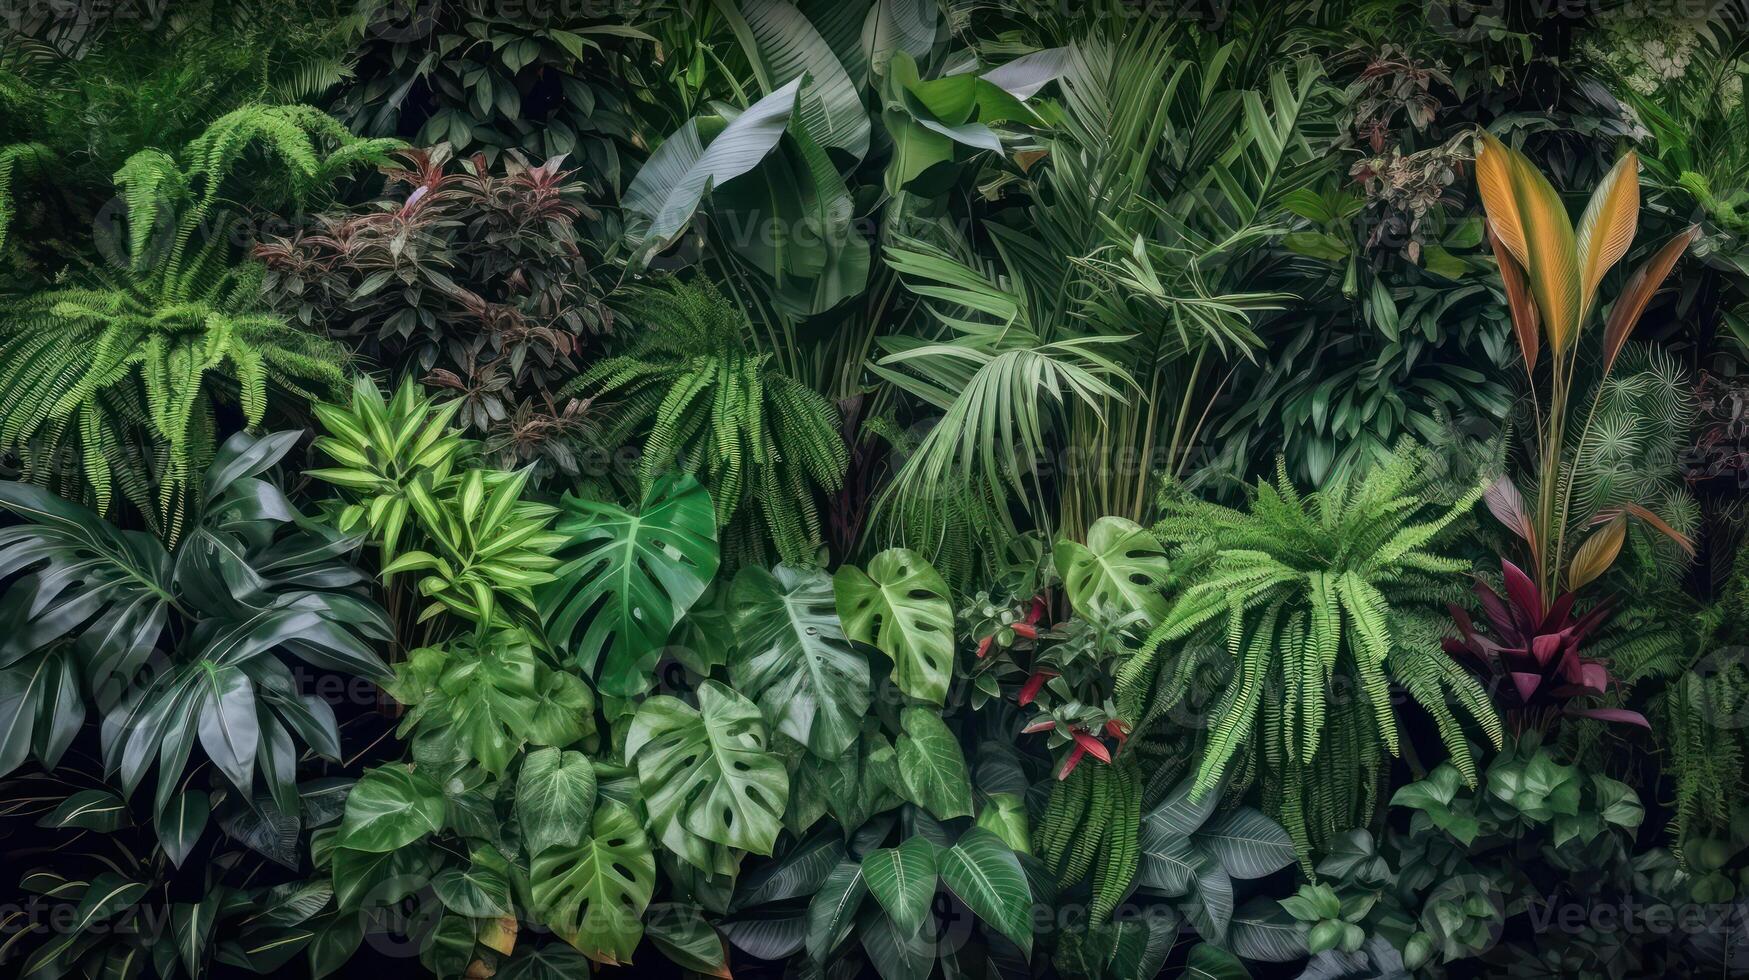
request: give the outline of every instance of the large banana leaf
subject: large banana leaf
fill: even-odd
[[[834,759],[856,740],[870,705],[869,664],[847,639],[836,610],[832,579],[822,571],[779,566],[773,573],[753,566],[737,574],[731,595],[737,645],[730,669],[736,688],[757,702],[769,723],[822,758]]]
[[[799,77],[773,91],[731,119],[703,115],[690,120],[658,147],[628,186],[624,200],[628,241],[643,259],[667,247],[681,234],[704,198],[712,189],[755,168],[774,149],[787,127],[795,110],[802,81]]]
[[[715,0],[715,5],[734,30],[752,65],[762,90],[770,92],[792,81],[805,80],[796,109],[795,117],[825,147],[841,149],[859,161],[868,149],[870,126],[860,93],[831,47],[797,6],[787,0]]]
[[[610,695],[635,696],[650,688],[654,666],[673,627],[700,596],[717,572],[719,557],[713,504],[708,493],[691,475],[679,474],[661,478],[650,488],[636,514],[612,504],[566,496],[557,532],[570,540],[562,549],[557,581],[542,589],[537,598],[548,639],[588,672],[599,671],[599,688]]]

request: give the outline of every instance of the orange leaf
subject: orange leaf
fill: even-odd
[[[1626,523],[1625,518],[1618,515],[1590,536],[1576,551],[1570,565],[1566,586],[1569,591],[1576,591],[1603,574],[1616,560],[1625,539]]]
[[[1594,190],[1577,228],[1577,245],[1582,277],[1582,318],[1594,305],[1597,287],[1604,275],[1626,252],[1635,234],[1640,200],[1637,155],[1630,150],[1612,169]]]
[[[1639,519],[1670,539],[1675,543],[1691,558],[1697,553],[1692,540],[1669,525],[1657,515],[1647,508],[1637,503],[1625,503],[1617,507],[1601,512],[1600,516],[1624,512]]]
[[[1675,263],[1700,234],[1699,225],[1692,225],[1669,241],[1632,275],[1611,309],[1606,325],[1604,339],[1604,376],[1608,375],[1613,363],[1653,296],[1670,272]]]
[[[1534,301],[1528,292],[1522,270],[1503,245],[1499,236],[1490,231],[1489,239],[1496,257],[1507,298],[1515,335],[1520,345],[1528,375],[1534,377],[1534,368],[1540,349],[1540,337],[1538,329],[1538,314]]]

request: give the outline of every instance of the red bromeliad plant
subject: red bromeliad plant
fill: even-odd
[[[1461,635],[1444,641],[1446,652],[1473,659],[1490,678],[1509,721],[1518,733],[1545,730],[1557,715],[1568,715],[1649,727],[1641,713],[1621,708],[1581,706],[1580,700],[1605,695],[1612,682],[1606,663],[1582,656],[1582,643],[1613,611],[1607,599],[1580,616],[1574,615],[1575,593],[1566,591],[1545,606],[1540,589],[1521,568],[1503,560],[1504,598],[1479,580],[1474,588],[1490,626],[1487,634],[1478,631],[1468,612],[1455,605],[1448,606]]]
[[[1598,288],[1606,272],[1627,253],[1636,229],[1639,206],[1637,156],[1628,152],[1596,188],[1576,229],[1552,185],[1525,156],[1484,132],[1476,164],[1478,185],[1529,384],[1538,445],[1534,507],[1529,508],[1510,479],[1502,476],[1486,496],[1489,509],[1527,544],[1542,619],[1554,611],[1553,605],[1605,573],[1621,550],[1629,517],[1638,519],[1692,551],[1692,545],[1641,502],[1629,500],[1594,502],[1588,509],[1573,474],[1576,460],[1583,456],[1605,379],[1653,295],[1699,231],[1692,227],[1674,236],[1629,278],[1606,318],[1597,378],[1587,416],[1569,446],[1569,408],[1580,363],[1580,337],[1598,302]],[[1544,347],[1549,351],[1546,393],[1539,393],[1539,356]],[[1597,528],[1569,553],[1569,541],[1591,526]]]

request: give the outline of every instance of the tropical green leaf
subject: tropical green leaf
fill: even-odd
[[[772,752],[765,724],[755,704],[713,680],[699,687],[697,709],[665,694],[647,699],[638,709],[626,737],[625,754],[635,765],[652,826],[665,846],[705,870],[714,870],[711,863],[700,863],[699,840],[769,855],[778,835],[789,792],[788,775],[780,758]]]
[[[772,728],[802,744],[822,758],[836,758],[856,740],[870,705],[870,679],[867,661],[847,640],[834,603],[833,582],[824,572],[780,566],[772,573],[760,568],[744,568],[736,577],[730,599],[734,614],[736,649],[729,667],[736,688],[757,702]]]
[[[1014,852],[994,834],[982,828],[974,827],[965,832],[955,844],[939,853],[938,863],[942,882],[975,914],[1030,955],[1032,946],[1032,894],[1024,872]]]
[[[340,847],[364,852],[389,852],[413,843],[442,828],[444,817],[444,797],[438,784],[430,777],[408,766],[391,764],[368,771],[349,793],[337,843]]]
[[[1055,567],[1077,615],[1102,622],[1137,610],[1144,614],[1143,624],[1150,628],[1160,622],[1169,607],[1164,592],[1170,581],[1171,569],[1163,547],[1151,533],[1125,518],[1107,516],[1095,521],[1089,531],[1086,545],[1062,539],[1054,549]]]
[[[538,600],[549,640],[591,674],[599,669],[601,691],[618,696],[640,695],[653,684],[653,668],[669,634],[716,574],[719,562],[713,504],[707,491],[690,475],[679,474],[661,478],[648,490],[636,514],[612,504],[567,496],[556,531],[568,538],[560,553],[564,563],[554,572],[559,580],[539,591]]]
[[[590,833],[575,847],[553,847],[534,859],[529,869],[531,913],[577,949],[596,962],[614,965],[628,963],[643,933],[642,916],[654,892],[656,867],[647,839],[632,811],[615,801],[604,798],[596,807]]]
[[[940,705],[944,700],[953,672],[954,622],[947,586],[931,564],[907,549],[888,549],[870,561],[866,572],[847,565],[833,577],[839,615],[849,638],[874,645],[894,661],[894,681],[905,695]]]
[[[911,837],[896,847],[877,849],[864,856],[862,863],[863,877],[868,891],[873,894],[902,936],[915,935],[927,915],[936,886],[936,846],[923,837]]]
[[[908,797],[940,820],[972,815],[971,783],[965,757],[957,739],[935,711],[927,708],[909,707],[902,712],[902,731],[896,746],[899,774]]]
[[[515,808],[528,854],[537,855],[552,846],[575,846],[588,831],[596,799],[596,775],[591,761],[580,753],[550,747],[527,754],[516,787]]]

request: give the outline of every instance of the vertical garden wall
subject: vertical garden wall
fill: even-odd
[[[419,975],[544,980],[592,975],[915,980],[1749,975],[1749,497],[1749,12],[1740,1],[1543,4],[1450,0],[371,0],[12,2],[0,21],[0,975],[39,978]]]

